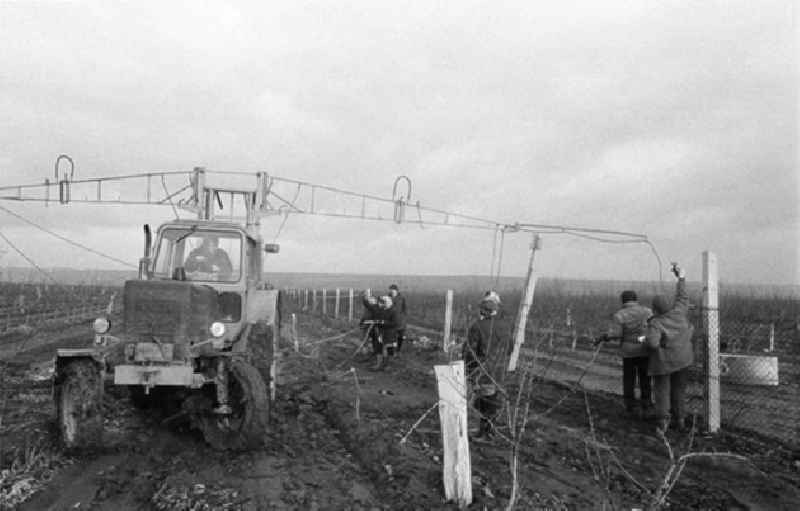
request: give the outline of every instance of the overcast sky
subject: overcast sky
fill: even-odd
[[[797,20],[793,1],[655,2],[456,2],[258,2],[259,7],[210,2],[168,3],[0,2],[0,185],[44,181],[58,153],[69,153],[77,163],[76,178],[160,170],[188,170],[199,165],[219,170],[264,170],[276,174],[390,197],[394,177],[403,173],[413,180],[413,198],[424,204],[508,221],[567,224],[639,232],[649,235],[666,261],[679,260],[699,279],[702,250],[718,253],[721,279],[732,281],[800,284],[799,244]],[[283,253],[269,262],[275,270],[453,274],[490,272],[492,233],[290,217],[279,236]],[[0,203],[79,241],[135,263],[141,251],[141,224],[171,218],[171,209]],[[645,245],[612,246],[561,236],[546,236],[535,265],[547,276],[652,279],[658,276],[655,260]],[[27,229],[0,212],[0,229],[42,265],[119,267]],[[529,238],[517,233],[506,238],[504,274],[524,274]],[[278,230],[279,219],[266,219],[262,233],[270,240]],[[23,264],[10,252],[0,258],[1,264]]]

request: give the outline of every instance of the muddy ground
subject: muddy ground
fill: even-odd
[[[272,409],[268,448],[258,452],[222,453],[208,448],[198,434],[162,426],[158,413],[128,407],[125,391],[111,390],[106,398],[106,446],[102,451],[75,457],[62,452],[53,442],[48,364],[54,348],[43,343],[18,355],[4,367],[3,389],[7,398],[0,433],[3,474],[1,489],[6,509],[26,497],[17,507],[24,510],[261,509],[455,509],[444,501],[441,480],[441,445],[437,410],[430,412],[410,434],[411,426],[437,402],[433,365],[446,362],[446,356],[435,348],[411,344],[381,372],[369,371],[370,362],[352,356],[359,342],[357,333],[325,341],[352,326],[303,315],[299,316],[300,353],[294,353],[287,337],[279,364],[277,399]],[[518,509],[627,509],[644,507],[669,467],[666,446],[653,432],[652,425],[623,417],[621,400],[609,394],[585,394],[562,385],[540,381],[532,386],[532,418],[520,448]],[[695,437],[693,450],[742,453],[750,462],[719,458],[697,458],[690,461],[668,499],[672,509],[800,509],[800,464],[797,453],[757,439],[726,434],[711,438]],[[492,443],[471,443],[474,509],[504,509],[511,493],[510,446],[500,438]],[[668,437],[678,455],[686,451],[688,435],[672,433]],[[83,338],[65,334],[54,338],[61,346],[79,344]],[[587,403],[595,432],[591,435]]]

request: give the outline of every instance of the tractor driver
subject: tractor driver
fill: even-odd
[[[217,235],[208,235],[203,238],[201,245],[197,248],[191,251],[184,264],[185,272],[199,272],[219,274],[221,279],[226,279],[232,274],[233,268],[229,257],[225,250],[218,247],[219,241]]]

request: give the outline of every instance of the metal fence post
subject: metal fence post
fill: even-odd
[[[706,344],[704,366],[705,364],[704,410],[708,433],[715,433],[719,431],[721,419],[720,400],[719,332],[718,285],[718,276],[717,259],[714,253],[706,251],[702,253],[703,273],[703,327]]]

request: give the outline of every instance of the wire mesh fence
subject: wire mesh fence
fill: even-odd
[[[778,438],[787,442],[797,444],[800,433],[800,357],[797,353],[797,337],[796,324],[793,332],[789,322],[773,323],[755,323],[731,318],[720,322],[720,392],[722,425],[728,429],[753,431],[765,436]]]

